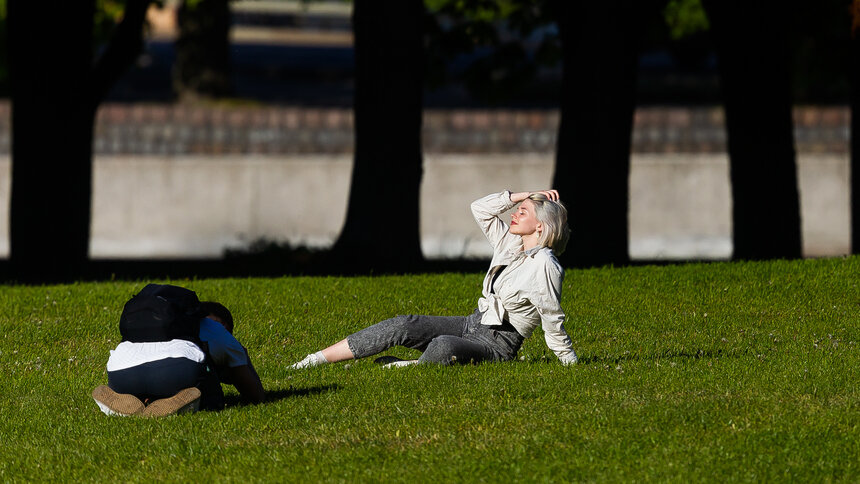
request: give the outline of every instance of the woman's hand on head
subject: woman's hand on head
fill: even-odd
[[[533,194],[542,194],[550,200],[555,201],[559,201],[559,194],[557,190],[553,189],[547,189],[549,190],[544,190],[524,192],[512,193],[510,197],[513,203],[517,203],[521,202]]]
[[[534,193],[539,193],[545,195],[549,200],[554,201],[558,201],[560,197],[558,191],[554,189],[550,189],[548,190],[544,190],[536,192],[531,192]]]

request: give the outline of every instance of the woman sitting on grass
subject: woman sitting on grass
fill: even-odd
[[[563,324],[565,317],[560,302],[564,272],[555,255],[563,253],[568,239],[567,212],[556,190],[512,193],[508,191],[489,195],[472,203],[471,208],[475,219],[493,247],[493,259],[484,280],[478,307],[471,315],[450,317],[411,315],[391,318],[354,333],[338,343],[310,355],[290,367],[296,369],[375,355],[395,345],[400,345],[423,351],[418,360],[402,360],[392,357],[383,357],[376,360],[389,366],[402,366],[415,363],[432,363],[447,364],[492,361],[506,361],[514,359],[522,343],[538,325],[542,326],[548,346],[564,365],[576,363],[577,358]],[[512,214],[510,227],[498,216],[520,203]]]

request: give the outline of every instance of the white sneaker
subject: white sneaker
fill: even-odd
[[[381,356],[373,360],[375,364],[383,365],[399,361],[404,361],[400,358],[394,357],[395,356],[385,355],[386,356]]]
[[[413,365],[419,363],[419,360],[401,360],[388,363],[383,365],[383,368],[388,368],[401,367]]]

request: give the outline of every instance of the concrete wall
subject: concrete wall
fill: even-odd
[[[177,156],[165,155],[98,155],[95,159],[91,256],[95,258],[218,257],[228,248],[243,248],[260,239],[324,248],[334,242],[344,222],[352,162],[349,154],[309,155],[269,155]],[[636,259],[728,258],[731,254],[731,207],[727,156],[722,153],[694,154],[640,153],[632,156],[630,215],[630,253]],[[471,218],[467,205],[475,198],[500,189],[535,189],[548,187],[552,174],[553,154],[455,154],[425,154],[425,171],[421,194],[421,228],[423,253],[430,258],[489,256],[489,248]],[[806,256],[840,255],[850,251],[848,154],[799,154],[804,250]],[[0,256],[8,256],[8,211],[10,167],[8,155],[0,160]]]

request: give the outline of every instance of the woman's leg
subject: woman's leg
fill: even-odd
[[[468,316],[456,316],[450,317],[440,316],[407,315],[391,318],[359,331],[347,337],[346,341],[349,349],[355,358],[363,358],[380,353],[394,346],[403,346],[421,351],[425,351],[430,343],[437,337],[447,335],[460,337],[464,334]]]
[[[497,360],[496,352],[489,346],[470,340],[455,336],[444,335],[433,339],[419,359],[418,363],[433,363],[449,365],[458,363],[463,364]]]
[[[447,317],[411,315],[408,316],[398,316],[388,319],[359,331],[338,342],[295,363],[291,368],[298,369],[321,364],[371,356],[397,345],[403,346],[424,351],[433,338],[443,335],[463,336],[468,316]]]
[[[441,336],[433,340],[419,359],[419,363],[460,364],[473,363],[484,361],[508,361],[514,359],[524,339],[509,322],[499,326],[485,326],[480,323],[480,314],[476,312],[467,321],[467,326],[463,337],[449,336]]]
[[[330,363],[353,359],[354,355],[348,345],[346,339],[344,339],[320,351],[308,355],[298,362],[289,367],[293,369],[300,369],[308,367],[317,366],[326,363]]]
[[[355,358],[355,357],[348,344],[346,338],[322,350],[321,352],[327,362],[337,362]]]

